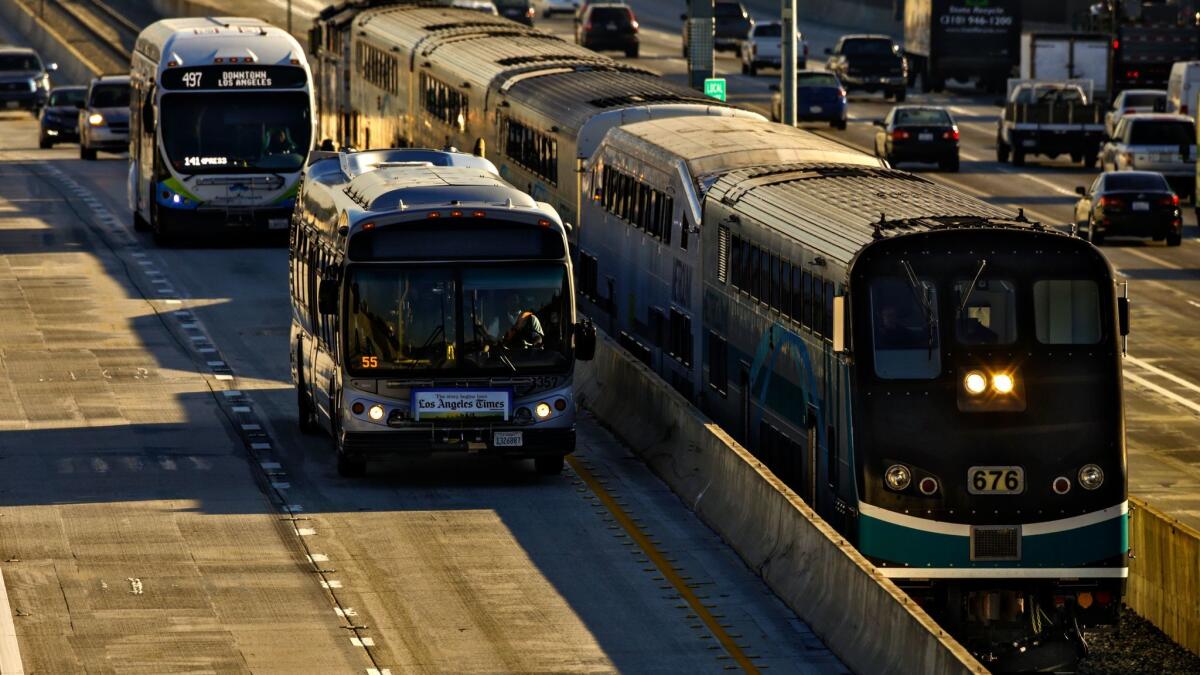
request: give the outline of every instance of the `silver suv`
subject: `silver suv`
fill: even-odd
[[[45,104],[50,87],[49,72],[57,69],[57,64],[44,65],[38,54],[32,49],[20,47],[0,45],[0,109],[28,109],[36,115]]]
[[[1113,134],[1103,146],[1100,155],[1102,171],[1136,170],[1158,172],[1165,177],[1173,190],[1182,198],[1195,197],[1196,141],[1195,123],[1190,117],[1172,114],[1137,113],[1125,115],[1120,119]]]
[[[80,109],[78,118],[80,145],[80,158],[86,160],[95,160],[99,150],[118,153],[127,151],[129,143],[130,76],[102,76],[92,80],[89,86],[84,106]]]

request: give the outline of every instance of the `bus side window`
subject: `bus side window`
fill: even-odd
[[[154,130],[154,108],[153,104],[155,91],[153,85],[145,89],[144,96],[141,103],[141,129],[143,134],[153,134]]]

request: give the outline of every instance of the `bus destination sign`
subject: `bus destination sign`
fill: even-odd
[[[161,76],[162,88],[169,90],[226,90],[249,89],[294,89],[304,87],[307,82],[306,72],[302,67],[270,65],[265,66],[253,65],[237,66],[206,66],[171,68],[163,72]]]

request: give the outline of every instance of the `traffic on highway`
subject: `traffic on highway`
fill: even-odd
[[[634,0],[317,0],[224,2],[182,18],[130,0],[13,0],[0,41],[0,270],[8,329],[0,329],[0,545],[0,672],[570,672],[1194,672],[1200,669],[1200,358],[1200,154],[1200,7],[1187,0],[1096,3],[1055,24],[1032,21],[1025,1],[909,0],[850,25],[810,19],[758,0],[657,4]],[[821,542],[798,549],[774,532],[786,512]]]

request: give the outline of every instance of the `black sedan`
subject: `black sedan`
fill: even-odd
[[[1182,241],[1182,219],[1179,197],[1172,191],[1165,178],[1159,173],[1143,171],[1116,171],[1101,173],[1088,189],[1080,185],[1076,190],[1080,197],[1075,206],[1075,230],[1078,235],[1089,238],[1097,246],[1109,236],[1125,236],[1150,237],[1156,241],[1166,240],[1168,246],[1179,246]]]
[[[39,115],[39,147],[45,149],[62,142],[75,142],[79,141],[78,126],[78,110],[83,107],[88,89],[83,86],[62,86],[53,88],[49,94],[47,103]]]
[[[877,120],[874,147],[875,155],[884,159],[893,165],[903,162],[920,162],[937,163],[942,170],[954,172],[959,170],[959,130],[950,113],[944,107],[905,105],[894,107],[883,120]]]

